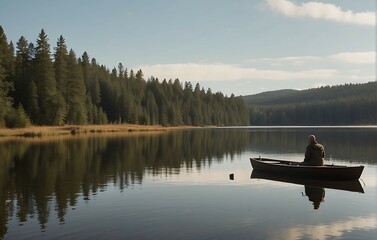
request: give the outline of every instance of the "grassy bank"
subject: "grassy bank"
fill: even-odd
[[[4,128],[0,128],[0,137],[42,137],[64,135],[91,134],[100,133],[115,133],[148,132],[157,132],[184,129],[195,128],[190,126],[169,127],[165,127],[158,125],[144,125],[118,124],[111,125],[88,125],[72,126],[74,125],[66,126],[33,126],[25,128],[12,129]]]

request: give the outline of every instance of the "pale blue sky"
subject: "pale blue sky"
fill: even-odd
[[[375,81],[375,24],[376,0],[335,0],[331,1],[299,0],[147,0],[67,0],[63,1],[47,0],[0,0],[0,22],[9,40],[16,42],[22,34],[29,41],[35,42],[40,30],[44,28],[49,37],[52,52],[59,35],[63,35],[69,48],[74,49],[79,57],[85,50],[100,63],[112,68],[122,62],[127,68],[142,69],[147,79],[151,75],[160,78],[178,78],[182,81],[200,82],[203,87],[229,94],[243,95],[284,88],[303,89],[326,85]]]

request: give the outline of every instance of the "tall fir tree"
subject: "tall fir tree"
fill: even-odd
[[[2,27],[0,25],[0,127],[5,126],[5,120],[7,113],[11,110],[12,100],[10,96],[8,95],[10,90],[13,88],[12,84],[9,80],[11,73],[9,70],[11,58],[12,58],[6,36],[4,32]]]
[[[14,55],[14,47],[12,42],[8,43],[6,35],[1,25],[0,28],[0,64],[2,65],[4,73],[3,80],[4,81],[8,82],[9,84],[13,84],[14,66],[14,60],[15,62]],[[14,86],[9,86],[12,87]]]
[[[0,109],[0,127],[4,127],[5,125],[5,119],[6,115],[10,109],[11,107],[11,100],[8,96],[8,92],[9,88],[4,80],[5,78],[5,70],[1,64],[0,65]]]
[[[14,105],[17,105],[21,103],[24,107],[28,104],[26,97],[28,93],[28,87],[32,80],[31,77],[31,59],[28,42],[22,35],[17,43],[16,59],[15,70],[15,86]]]
[[[54,59],[54,65],[55,75],[57,90],[57,100],[58,110],[57,117],[61,122],[65,122],[67,114],[67,104],[66,104],[68,96],[67,92],[68,72],[68,53],[67,48],[64,37],[62,35],[58,38],[57,45],[55,48]]]
[[[38,96],[38,92],[37,87],[34,81],[32,79],[27,87],[27,92],[25,106],[25,110],[28,115],[29,115],[30,119],[33,124],[38,124],[39,119],[39,115]]]
[[[76,56],[73,50],[71,49],[68,56],[67,66],[68,66],[67,92],[67,123],[72,124],[87,124],[86,98],[86,90],[82,72],[81,65],[77,61]]]
[[[100,106],[101,102],[101,92],[99,80],[99,67],[96,63],[96,59],[94,57],[91,61],[89,68],[90,69],[89,74],[89,76],[86,84],[87,90],[87,92],[90,92],[92,103],[97,106]],[[85,61],[84,54],[83,56],[83,61]]]
[[[89,56],[87,52],[84,52],[81,58],[81,67],[84,81],[87,91],[90,89],[89,83],[90,73],[90,67]]]
[[[67,98],[67,88],[68,68],[67,63],[68,53],[66,44],[64,39],[63,36],[60,36],[57,42],[57,46],[53,49],[55,49],[54,58],[54,65],[55,75],[57,90],[59,90],[63,96],[66,102]]]
[[[38,99],[39,113],[39,125],[54,125],[61,124],[61,119],[58,119],[58,112],[62,109],[57,109],[58,106],[57,99],[56,83],[54,73],[53,64],[51,60],[50,53],[50,47],[47,36],[44,30],[42,29],[37,42],[35,57],[35,70],[34,74],[36,82]]]
[[[37,90],[34,77],[35,70],[33,64],[34,64],[35,50],[33,42],[28,44],[26,39],[22,36],[17,43],[16,59],[15,70],[15,92],[14,105],[16,106],[22,104],[23,108],[18,107],[18,109],[24,109],[32,123],[38,124],[39,120],[39,112]]]

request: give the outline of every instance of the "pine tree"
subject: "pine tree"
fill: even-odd
[[[67,61],[68,55],[67,47],[65,43],[65,39],[61,36],[60,36],[57,43],[57,47],[55,47],[54,60],[55,77],[56,81],[57,90],[60,91],[66,102],[68,97],[67,91],[68,73]]]
[[[55,75],[57,90],[57,109],[59,109],[56,115],[57,120],[59,121],[58,125],[64,124],[66,119],[67,113],[67,107],[68,95],[67,91],[68,77],[68,67],[67,60],[68,56],[67,47],[64,39],[62,35],[58,38],[57,45],[55,48],[54,59],[54,65]]]
[[[86,51],[82,56],[80,64],[81,66],[83,79],[85,84],[86,94],[87,97],[90,96],[90,103],[94,105],[99,106],[101,102],[101,96],[99,80],[99,68],[96,62],[95,58],[93,58],[90,63],[89,61],[89,57]],[[89,123],[92,117],[88,115],[88,119]],[[87,99],[87,104],[89,103]],[[89,106],[86,107],[90,108]]]
[[[15,87],[14,104],[17,105],[20,103],[24,106],[28,103],[26,97],[28,93],[28,87],[32,80],[31,77],[32,72],[31,71],[31,58],[30,54],[29,45],[26,39],[22,36],[17,43],[16,61],[15,68]]]
[[[101,102],[101,91],[99,83],[98,77],[94,79],[92,85],[92,92],[91,90],[92,99],[93,103],[97,106],[99,106]]]
[[[9,46],[7,42],[7,39],[2,27],[0,25],[0,127],[5,126],[5,118],[8,113],[11,109],[12,101],[11,97],[9,97],[9,91],[13,88],[12,84],[9,80],[9,76],[11,75],[11,71],[9,71],[10,63],[9,64],[9,59],[11,56]]]
[[[94,122],[93,108],[94,106],[91,100],[90,91],[86,96],[86,102],[87,118],[87,123],[89,124],[93,124]]]
[[[68,66],[67,92],[67,97],[66,101],[67,107],[67,124],[87,124],[87,115],[85,103],[86,103],[86,97],[85,93],[86,93],[85,85],[82,73],[81,65],[77,61],[76,56],[73,50],[71,49],[68,56],[67,66]]]
[[[9,89],[8,84],[4,82],[5,76],[5,72],[4,68],[3,68],[0,63],[0,106],[0,127],[6,126],[5,125],[5,119],[6,115],[9,111],[11,108],[11,100],[8,96],[8,93]]]
[[[1,25],[0,28],[0,63],[3,68],[3,80],[11,85],[9,85],[10,89],[8,90],[12,90],[13,86],[14,64],[15,59],[14,58],[14,47],[12,42],[8,43],[7,38],[3,29]]]
[[[121,62],[120,64],[119,62],[118,67],[118,77],[121,81],[123,79],[124,75],[124,68]]]
[[[159,112],[158,107],[153,94],[151,91],[148,91],[147,96],[146,106],[146,110],[148,115],[149,120],[148,122],[153,125],[158,124],[159,114]]]
[[[32,123],[34,124],[38,124],[39,118],[39,113],[38,98],[37,87],[34,81],[32,79],[29,84],[27,86],[27,94],[25,98],[26,99],[25,104],[25,111],[28,115],[29,116]]]
[[[83,77],[87,91],[90,87],[89,82],[90,73],[90,69],[89,56],[86,51],[82,54],[81,60],[82,58],[81,65],[83,76]]]
[[[38,103],[38,91],[36,81],[37,83],[36,72],[36,66],[35,62],[36,50],[35,46],[31,41],[28,46],[30,66],[30,80],[26,86],[26,90],[25,101],[23,104],[23,106],[30,119],[31,123],[36,125],[39,124],[40,118],[40,114],[39,116],[40,111]]]
[[[57,109],[57,100],[56,83],[54,73],[53,65],[50,56],[50,47],[47,36],[43,29],[42,30],[37,41],[36,51],[35,58],[35,77],[37,89],[39,111],[39,124],[44,125],[55,125],[59,123],[61,119],[57,119],[57,114],[60,109]]]
[[[15,50],[14,49],[14,45],[12,41],[10,41],[10,43],[8,45],[8,50],[7,52],[8,56],[6,56],[6,65],[4,66],[7,71],[7,75],[5,79],[5,80],[9,85],[9,91],[8,95],[12,98],[12,103],[14,103],[15,91],[14,84],[15,86],[15,65],[16,59],[14,54]]]

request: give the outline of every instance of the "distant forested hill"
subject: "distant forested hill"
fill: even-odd
[[[278,102],[280,98],[281,99],[299,92],[298,90],[289,89],[286,89],[282,90],[270,91],[252,95],[243,96],[243,98],[246,104],[251,105],[261,105],[272,104]]]
[[[243,97],[250,109],[250,124],[253,125],[362,125],[377,124],[377,82],[370,82],[363,84],[348,84],[336,86],[329,86],[299,91],[295,90],[282,90],[246,96]]]
[[[63,35],[58,38],[52,52],[47,34],[42,30],[38,36],[36,43],[29,42],[22,35],[15,45],[8,41],[2,27],[0,25],[0,127],[23,127],[30,124],[39,125],[92,124],[118,123],[174,125],[247,125],[249,121],[248,110],[241,97],[225,96],[220,92],[212,93],[211,89],[204,90],[198,83],[194,86],[189,82],[182,83],[177,79],[160,80],[154,77],[144,79],[142,70],[129,70],[119,63],[118,67],[110,70],[105,66],[99,64],[95,58],[90,59],[88,54],[84,52],[81,57],[77,57],[75,52],[67,47]]]

